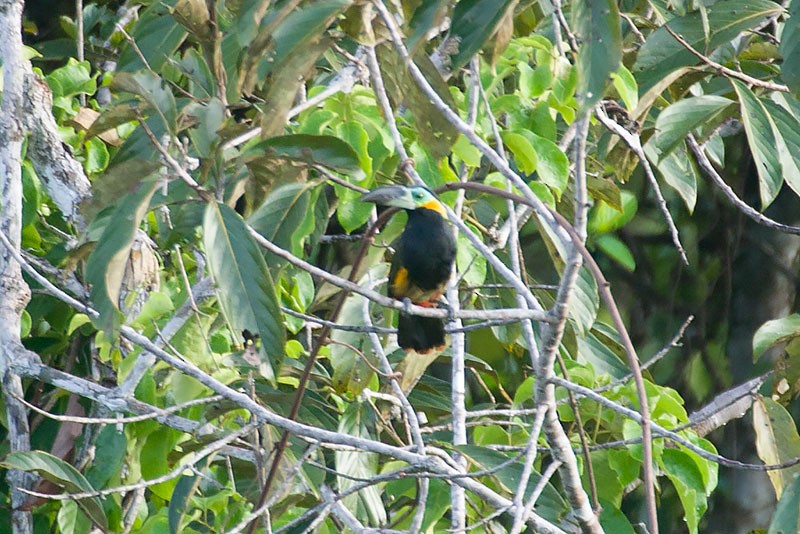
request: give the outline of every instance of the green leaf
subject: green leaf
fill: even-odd
[[[436,528],[437,524],[451,508],[450,486],[442,480],[433,478],[430,482],[428,498],[425,504],[425,511],[422,524],[421,532],[434,532],[441,531],[442,527]]]
[[[705,95],[703,96],[684,98],[669,106],[660,113],[656,121],[655,145],[659,150],[659,159],[663,158],[682,142],[689,133],[696,128],[707,123],[733,103],[730,99],[713,95]]]
[[[502,137],[504,143],[514,156],[516,164],[521,171],[526,174],[531,174],[536,170],[538,161],[537,153],[530,142],[527,137],[521,134],[512,132],[504,131]]]
[[[368,151],[369,140],[369,135],[362,125],[354,121],[349,121],[338,125],[336,129],[337,137],[342,140],[348,143],[356,152],[360,161],[361,167],[366,177],[372,177],[373,173],[373,163]]]
[[[130,33],[132,42],[124,41],[122,50],[117,61],[117,71],[135,72],[145,68],[158,73],[169,57],[173,55],[187,36],[185,28],[177,22],[168,12],[170,7],[161,2],[154,2],[147,8],[139,13],[138,22]],[[147,58],[147,65],[143,64],[142,57]]]
[[[248,223],[259,233],[280,247],[288,250],[298,257],[302,255],[304,242],[314,228],[314,213],[309,208],[313,195],[313,184],[307,183],[297,183],[282,186],[274,189],[264,202],[248,219]]]
[[[445,40],[456,45],[456,51],[450,55],[449,72],[455,72],[469,62],[473,55],[477,53],[492,36],[508,10],[513,8],[517,1],[512,0],[461,0],[456,5],[452,13],[450,27]]]
[[[197,120],[197,125],[189,130],[189,134],[191,138],[193,147],[202,158],[211,157],[213,147],[219,142],[220,138],[217,132],[222,127],[225,116],[225,106],[218,98],[214,97],[204,103],[194,102],[187,106],[182,112]]]
[[[408,24],[410,30],[407,45],[408,49],[412,54],[416,51],[417,47],[423,43],[423,39],[429,30],[441,23],[447,15],[449,2],[442,0],[430,0],[420,3],[414,12]]]
[[[588,224],[588,229],[591,236],[614,231],[622,227],[630,221],[634,216],[638,208],[638,203],[634,194],[628,191],[621,191],[621,196],[622,210],[617,210],[606,203],[599,200],[590,212]]]
[[[615,72],[611,74],[613,84],[628,111],[632,115],[636,109],[639,103],[638,96],[638,86],[633,75],[624,65],[620,65],[619,69]]]
[[[20,338],[24,339],[29,336],[31,331],[32,325],[32,319],[30,315],[27,310],[23,310],[20,317]]]
[[[497,309],[507,307],[513,308],[517,306],[516,295],[516,291],[504,286],[506,282],[504,278],[497,273],[490,265],[487,270],[486,283],[496,287],[489,287],[482,291],[486,298],[478,299],[477,304],[483,309]],[[511,347],[518,342],[522,332],[521,322],[514,322],[510,324],[495,326],[491,327],[493,335],[503,346]]]
[[[160,117],[162,127],[168,131],[174,132],[177,113],[176,101],[169,87],[165,81],[154,73],[147,71],[143,71],[132,74],[124,72],[117,73],[113,79],[112,88],[119,92],[128,93],[136,96],[138,100],[146,104],[139,109],[140,113],[144,111],[150,111],[152,116]],[[152,152],[152,141],[147,136],[147,144]],[[154,135],[158,135],[157,131],[153,130]],[[125,113],[125,107],[121,111]]]
[[[800,532],[800,477],[793,480],[784,490],[775,510],[768,529],[767,534],[786,534],[796,532]]]
[[[655,140],[653,136],[643,147],[646,156],[651,164],[655,165],[664,179],[679,195],[683,200],[689,212],[693,213],[697,199],[697,171],[693,162],[693,158],[688,157],[685,143],[682,139],[680,144],[666,155],[659,155],[659,151],[655,145]]]
[[[636,267],[635,260],[632,253],[626,244],[613,234],[601,234],[595,240],[595,245],[607,255],[625,269],[630,272],[634,271]]]
[[[775,95],[774,97],[780,104],[768,99],[760,99],[769,115],[773,133],[777,142],[777,149],[784,180],[796,193],[800,195],[800,123],[795,115],[790,111],[792,105],[797,103],[788,95]]]
[[[789,17],[784,19],[783,30],[781,34],[779,51],[783,58],[783,62],[781,66],[781,77],[794,95],[800,94],[800,2],[793,1],[789,4],[788,13]]]
[[[627,375],[629,370],[626,364],[621,357],[622,348],[618,345],[612,348],[608,345],[609,341],[599,339],[594,330],[583,337],[577,337],[578,353],[581,361],[590,363],[598,375],[607,374],[613,378],[621,378]]]
[[[598,495],[598,498],[605,501],[614,509],[620,507],[625,487],[617,472],[612,466],[610,461],[612,450],[598,450],[592,452],[590,458],[591,458]],[[588,474],[588,470],[584,469],[581,477],[585,487],[589,486]],[[636,476],[639,476],[639,472],[637,463],[631,459],[630,455],[627,455],[627,463],[632,466],[636,466]]]
[[[318,40],[333,20],[351,4],[352,0],[318,0],[312,3],[304,4],[293,10],[277,27],[269,37],[274,44],[272,50],[263,56],[263,61],[258,73],[263,77],[276,66],[291,56],[302,52],[309,43]],[[266,25],[262,23],[262,30]]]
[[[569,162],[567,157],[561,149],[554,142],[535,134],[531,133],[529,138],[538,157],[537,169],[537,173],[542,182],[549,186],[558,199],[561,195],[566,188],[569,175]]]
[[[63,501],[58,511],[56,519],[59,532],[68,532],[74,534],[90,534],[93,526],[91,522],[87,517],[80,509],[76,502],[72,501]]]
[[[465,136],[459,135],[452,148],[454,154],[459,157],[464,164],[476,168],[480,166],[482,154],[478,148],[471,144]]]
[[[767,465],[779,464],[800,457],[800,439],[793,418],[783,406],[767,397],[758,396],[753,404],[753,425],[756,436],[756,447],[759,458]],[[800,472],[800,466],[795,465],[786,469],[772,470],[766,471],[769,477],[778,499],[781,499],[783,490]]]
[[[599,519],[602,527],[605,532],[617,534],[636,534],[630,522],[622,511],[611,503],[603,499],[599,499],[601,510]]]
[[[95,174],[106,169],[110,160],[110,156],[107,148],[104,142],[97,138],[91,138],[86,141],[85,146],[86,151],[85,155],[84,168],[87,174]]]
[[[363,359],[362,354],[371,354],[371,346],[369,338],[361,333],[340,330],[336,330],[331,334],[331,338],[335,343],[331,345],[329,358],[333,369],[333,387],[338,392],[356,396],[369,386],[374,377],[374,372]],[[342,324],[363,324],[363,313],[364,297],[355,294],[347,295],[338,319]],[[359,280],[360,284],[365,285],[373,281],[386,277],[388,273],[388,264],[381,262],[372,266],[366,274]],[[354,347],[360,354],[352,350]]]
[[[669,20],[668,26],[697,50],[708,55],[721,45],[730,43],[737,35],[758,25],[767,18],[778,14],[783,10],[780,5],[769,0],[721,0],[706,8],[707,19],[711,34],[707,36],[704,26],[703,16],[699,11]],[[641,90],[647,91],[671,72],[681,67],[698,64],[699,60],[662,27],[651,33],[639,51],[633,71],[636,75]]]
[[[596,281],[589,270],[584,266],[579,271],[575,286],[575,290],[570,301],[569,312],[569,316],[574,322],[577,332],[580,336],[584,336],[591,328],[595,321],[599,305],[599,298]]]
[[[343,504],[358,517],[368,517],[371,525],[376,526],[386,523],[387,519],[386,511],[381,498],[382,491],[378,485],[372,485],[342,499]],[[358,479],[368,479],[377,475],[378,465],[378,454],[368,452],[344,450],[336,450],[335,455],[336,472]],[[338,432],[355,437],[374,439],[374,434],[368,429],[375,423],[369,424],[368,418],[371,411],[366,404],[360,401],[349,403],[340,421]],[[356,480],[342,476],[338,476],[338,490],[342,492],[357,484]]]
[[[376,49],[387,92],[396,110],[407,106],[414,120],[415,131],[427,152],[436,160],[449,156],[453,144],[458,136],[458,131],[434,104],[411,77],[406,64],[393,46],[381,45]],[[448,85],[428,57],[421,50],[413,59],[416,64],[435,91],[452,111],[457,109]]]
[[[124,432],[113,425],[103,426],[96,440],[95,458],[86,474],[87,479],[94,488],[105,488],[111,479],[121,471],[126,453],[127,440]]]
[[[788,342],[800,335],[800,314],[793,314],[783,318],[768,321],[760,326],[754,335],[753,340],[753,356],[755,362],[768,349],[778,344]]]
[[[21,173],[22,191],[23,201],[22,226],[24,227],[37,220],[38,213],[41,201],[41,183],[32,165],[27,159],[22,162]]]
[[[273,382],[282,361],[285,341],[285,334],[273,281],[261,252],[241,218],[232,208],[220,203],[210,203],[206,208],[203,225],[204,235],[204,245],[208,259],[209,268],[217,284],[218,290],[217,295],[223,312],[232,329],[232,336],[241,341],[241,331],[245,329],[260,335],[261,345],[259,353],[261,360],[260,371],[265,378]]]
[[[53,94],[54,100],[61,98],[69,98],[79,94],[84,94],[91,95],[95,93],[97,87],[95,78],[91,75],[91,66],[88,61],[80,62],[73,58],[70,58],[65,66],[59,68],[51,72],[45,79]]]
[[[459,275],[467,285],[474,287],[483,285],[485,281],[487,272],[487,260],[481,253],[476,250],[466,236],[465,237],[460,231],[457,235],[457,252],[456,261]],[[473,226],[473,231],[476,231]]]
[[[759,177],[759,190],[763,209],[770,205],[777,195],[783,182],[783,177],[777,149],[778,144],[769,115],[763,104],[746,85],[736,80],[731,80],[740,100],[742,119],[750,148],[756,165]]]
[[[698,525],[700,519],[707,509],[707,500],[703,480],[694,461],[681,450],[666,448],[662,453],[659,462],[665,473],[675,487],[684,509],[684,518],[690,533],[694,534],[698,533]]]
[[[504,493],[511,495],[518,491],[522,475],[523,467],[521,462],[508,463],[510,456],[488,448],[474,445],[462,445],[455,448],[461,453],[473,464],[476,470],[493,471],[492,478],[496,479]],[[547,519],[553,521],[558,521],[568,509],[567,503],[550,482],[547,481],[537,503],[537,512]],[[540,474],[533,469],[524,492],[526,497],[530,495],[534,488],[543,481]],[[500,464],[505,464],[502,468]]]
[[[615,0],[576,0],[572,6],[572,26],[577,38],[581,41],[577,61],[578,86],[577,93],[583,107],[589,109],[604,96],[606,85],[612,73],[616,72],[620,66],[622,55],[622,46],[620,20],[617,4]]]
[[[168,508],[169,528],[170,534],[177,534],[182,531],[181,528],[182,522],[187,513],[191,508],[191,501],[199,487],[203,479],[200,475],[185,475],[180,478],[173,491],[170,499]],[[201,464],[195,467],[201,472],[205,472],[211,462],[212,457],[208,456],[202,460]]]
[[[168,473],[172,466],[170,455],[175,449],[181,434],[173,429],[162,426],[147,435],[141,448],[140,458],[141,466],[141,475],[146,479],[153,479]],[[174,478],[151,486],[149,486],[149,490],[158,497],[166,501],[170,500],[177,481]]]
[[[317,164],[338,171],[346,173],[354,180],[362,180],[365,176],[358,153],[346,142],[333,136],[323,135],[296,134],[274,137],[248,145],[243,156],[245,161],[251,161],[257,156],[261,157],[276,158],[305,163],[311,165]]]
[[[99,313],[95,323],[98,328],[111,331],[117,329],[119,318],[119,301],[123,276],[127,266],[132,244],[141,221],[149,209],[149,200],[160,184],[158,177],[151,176],[141,180],[135,191],[125,196],[111,214],[108,222],[98,242],[87,261],[86,272],[86,279],[92,286],[90,298]]]
[[[53,455],[43,451],[27,451],[23,452],[11,452],[0,465],[7,469],[15,469],[27,472],[32,472],[64,489],[67,493],[75,493],[92,492],[96,490],[81,473],[71,465]],[[76,501],[80,509],[94,522],[104,530],[108,527],[107,520],[99,497],[91,497]]]

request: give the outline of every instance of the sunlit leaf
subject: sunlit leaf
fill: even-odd
[[[763,104],[746,85],[736,80],[731,80],[740,100],[742,119],[750,148],[757,168],[759,179],[759,191],[763,209],[770,205],[777,195],[783,183],[783,177],[778,152],[778,144],[769,115]]]
[[[754,335],[753,340],[753,354],[755,362],[768,349],[780,343],[787,342],[799,336],[800,336],[800,315],[793,314],[782,318],[768,321],[760,326]]]
[[[638,86],[635,79],[631,73],[624,65],[620,65],[619,69],[615,72],[611,74],[612,81],[615,88],[623,101],[628,112],[632,115],[637,107],[639,102],[638,95]]]
[[[638,202],[635,196],[628,191],[621,191],[622,210],[618,210],[601,201],[596,204],[589,213],[588,229],[590,234],[599,234],[613,231],[622,227],[630,221],[636,213],[638,208]]]
[[[698,533],[698,526],[700,518],[707,509],[707,500],[702,478],[694,461],[681,450],[667,448],[662,452],[660,463],[665,473],[674,485],[683,506],[686,524],[690,533],[694,534]]]
[[[759,458],[767,465],[779,464],[800,457],[800,437],[791,414],[780,404],[767,397],[758,396],[753,404],[753,426],[756,436],[756,447]],[[784,489],[800,472],[800,466],[795,465],[789,468],[766,471],[777,497],[780,501]]]
[[[524,135],[512,132],[503,132],[503,141],[508,149],[511,151],[515,158],[517,165],[522,172],[526,174],[531,174],[536,170],[538,159],[536,152],[532,145]]]

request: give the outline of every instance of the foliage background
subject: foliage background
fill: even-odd
[[[71,3],[36,1],[25,6],[24,38],[34,70],[52,93],[51,113],[67,154],[42,157],[32,128],[21,165],[23,259],[80,302],[71,306],[27,274],[33,294],[22,316],[21,339],[42,365],[18,365],[27,402],[56,414],[110,418],[178,406],[172,417],[110,424],[110,419],[60,421],[31,412],[31,449],[6,455],[3,466],[36,473],[51,482],[39,492],[93,493],[80,501],[43,499],[31,503],[34,531],[221,532],[234,530],[258,503],[283,427],[256,420],[244,399],[217,396],[203,376],[211,377],[283,417],[305,387],[296,420],[322,430],[414,449],[413,423],[392,412],[388,377],[375,372],[382,346],[392,364],[422,379],[407,396],[413,413],[422,413],[420,438],[467,464],[477,483],[509,501],[541,491],[535,513],[564,531],[593,530],[579,520],[581,499],[602,510],[598,525],[610,532],[632,532],[648,519],[642,460],[639,425],[614,407],[639,408],[622,341],[595,280],[584,266],[570,281],[570,251],[540,213],[513,213],[504,199],[481,191],[445,191],[440,196],[506,267],[521,262],[521,279],[546,310],[557,301],[557,288],[571,292],[563,339],[538,321],[531,327],[537,341],[554,338],[555,374],[602,393],[611,407],[556,387],[552,407],[539,389],[548,374],[533,363],[524,320],[472,329],[431,367],[413,370],[387,334],[396,313],[375,294],[345,298],[324,272],[347,278],[355,261],[362,265],[352,280],[378,292],[387,268],[386,247],[372,246],[361,260],[357,238],[377,218],[373,206],[358,202],[361,190],[419,178],[432,189],[460,181],[511,188],[478,139],[496,149],[510,171],[523,177],[532,196],[582,227],[575,213],[587,215],[586,246],[606,276],[640,359],[661,358],[644,372],[651,420],[710,452],[749,463],[778,464],[800,457],[796,412],[798,209],[800,162],[798,7],[766,0],[574,2],[476,0],[388,3],[414,61],[439,98],[462,118],[474,137],[458,129],[410,75],[378,3],[332,0],[264,2],[84,2],[80,28]],[[460,524],[500,533],[520,526],[474,488],[460,498],[450,475],[422,477],[397,455],[329,448],[293,435],[268,490],[270,528],[301,532],[314,522],[322,533],[367,525],[438,532]],[[797,531],[797,467],[769,471],[726,467],[658,437],[654,442],[659,524],[663,532]],[[454,306],[475,313],[467,324],[523,307],[501,273],[461,232]],[[560,456],[551,423],[539,437],[535,407],[554,409],[575,456]],[[124,333],[131,328],[197,367],[188,373]],[[356,327],[374,323],[379,342],[365,331],[334,330],[325,344],[317,317]],[[381,231],[375,244],[389,244],[403,226],[398,214]],[[374,482],[336,507],[332,495],[365,480]],[[77,160],[79,169],[50,175],[45,160]],[[0,524],[11,524],[11,491],[4,481]],[[465,346],[465,397],[458,400],[458,366]],[[59,180],[82,192],[63,202],[56,184]],[[383,92],[397,125],[394,133],[380,98]],[[568,482],[570,465],[580,476],[578,488]],[[243,330],[260,335],[254,346],[247,345]],[[302,370],[315,352],[306,388]],[[727,193],[709,176],[716,172],[730,189]],[[575,201],[588,194],[588,214]],[[534,469],[526,484],[525,459]],[[400,154],[396,133],[411,160]]]

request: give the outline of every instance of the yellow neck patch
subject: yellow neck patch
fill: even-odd
[[[433,199],[419,206],[421,208],[428,209],[436,212],[440,214],[443,218],[447,219],[447,213],[445,208],[442,203],[435,199]]]

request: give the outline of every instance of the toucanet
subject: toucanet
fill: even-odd
[[[456,253],[456,246],[452,228],[447,221],[447,214],[444,206],[434,193],[422,186],[405,186],[393,185],[378,188],[362,196],[361,201],[396,207],[406,210],[408,217],[404,231],[393,245],[395,251],[391,264],[388,286],[388,295],[393,298],[411,302],[424,307],[434,307],[441,296],[449,279]],[[444,320],[438,318],[422,317],[401,312],[398,321],[398,343],[403,350],[426,354],[433,350],[442,350],[445,346]]]

